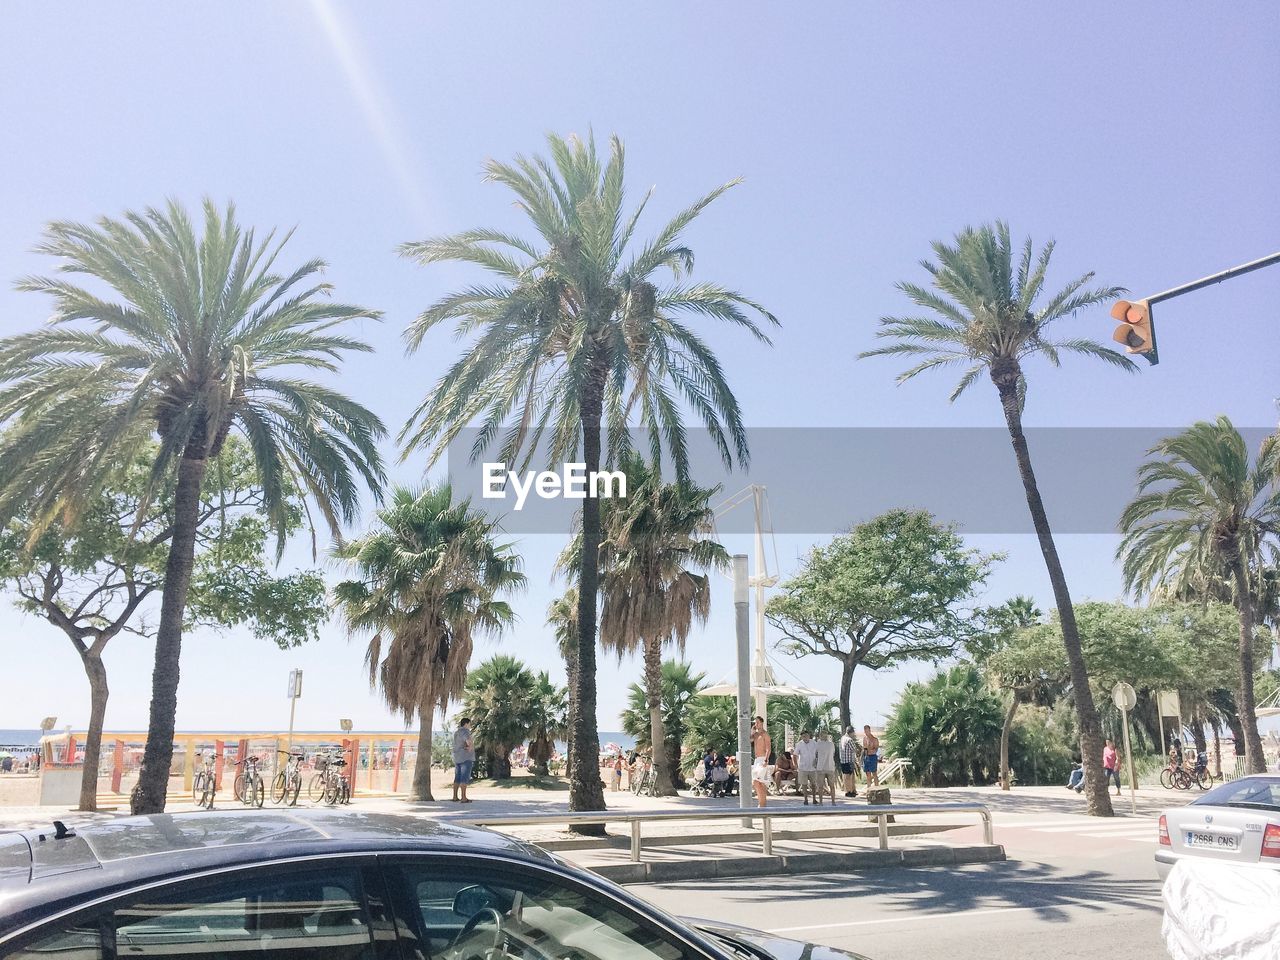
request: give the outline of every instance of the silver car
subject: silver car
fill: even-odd
[[[1163,880],[1178,860],[1192,858],[1280,870],[1280,774],[1264,774],[1245,777],[1218,786],[1186,806],[1167,810],[1159,817],[1159,843],[1155,857],[1159,875]]]

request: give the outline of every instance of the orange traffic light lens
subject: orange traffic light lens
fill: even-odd
[[[1146,316],[1145,310],[1139,305],[1135,304],[1131,304],[1126,307],[1125,318],[1127,322],[1135,324],[1144,321]]]

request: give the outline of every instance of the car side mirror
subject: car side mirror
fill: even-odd
[[[481,885],[469,885],[459,890],[454,897],[452,909],[455,914],[464,918],[468,919],[474,916],[482,910],[493,906],[496,899],[491,891]]]

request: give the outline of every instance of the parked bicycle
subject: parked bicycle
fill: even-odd
[[[216,791],[216,780],[215,759],[212,754],[204,754],[201,758],[202,764],[200,768],[196,770],[193,780],[193,799],[197,806],[206,809],[213,809],[213,804]]]
[[[262,808],[265,798],[265,785],[259,771],[259,757],[250,755],[236,761],[236,765],[242,767],[242,771],[236,776],[233,786],[233,791],[236,799],[247,805]]]
[[[277,753],[288,758],[284,769],[278,772],[273,780],[271,795],[272,802],[278,804],[296,805],[301,791],[302,783],[301,765],[305,757],[301,753],[278,749]]]
[[[637,795],[644,795],[653,796],[656,778],[655,772],[652,762],[645,758],[639,758],[633,771],[630,784],[632,792]]]
[[[347,762],[342,756],[336,756],[328,759],[325,770],[325,785],[323,795],[324,802],[330,806],[351,803],[351,784],[343,769],[347,766]]]

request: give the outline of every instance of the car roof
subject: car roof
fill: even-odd
[[[534,846],[494,832],[441,819],[346,810],[259,811],[227,810],[119,818],[80,827],[68,825],[73,835],[57,838],[52,823],[47,831],[0,834],[0,933],[14,925],[10,921],[34,910],[131,886],[200,872],[308,856],[403,851],[500,856],[547,863],[552,858]]]

